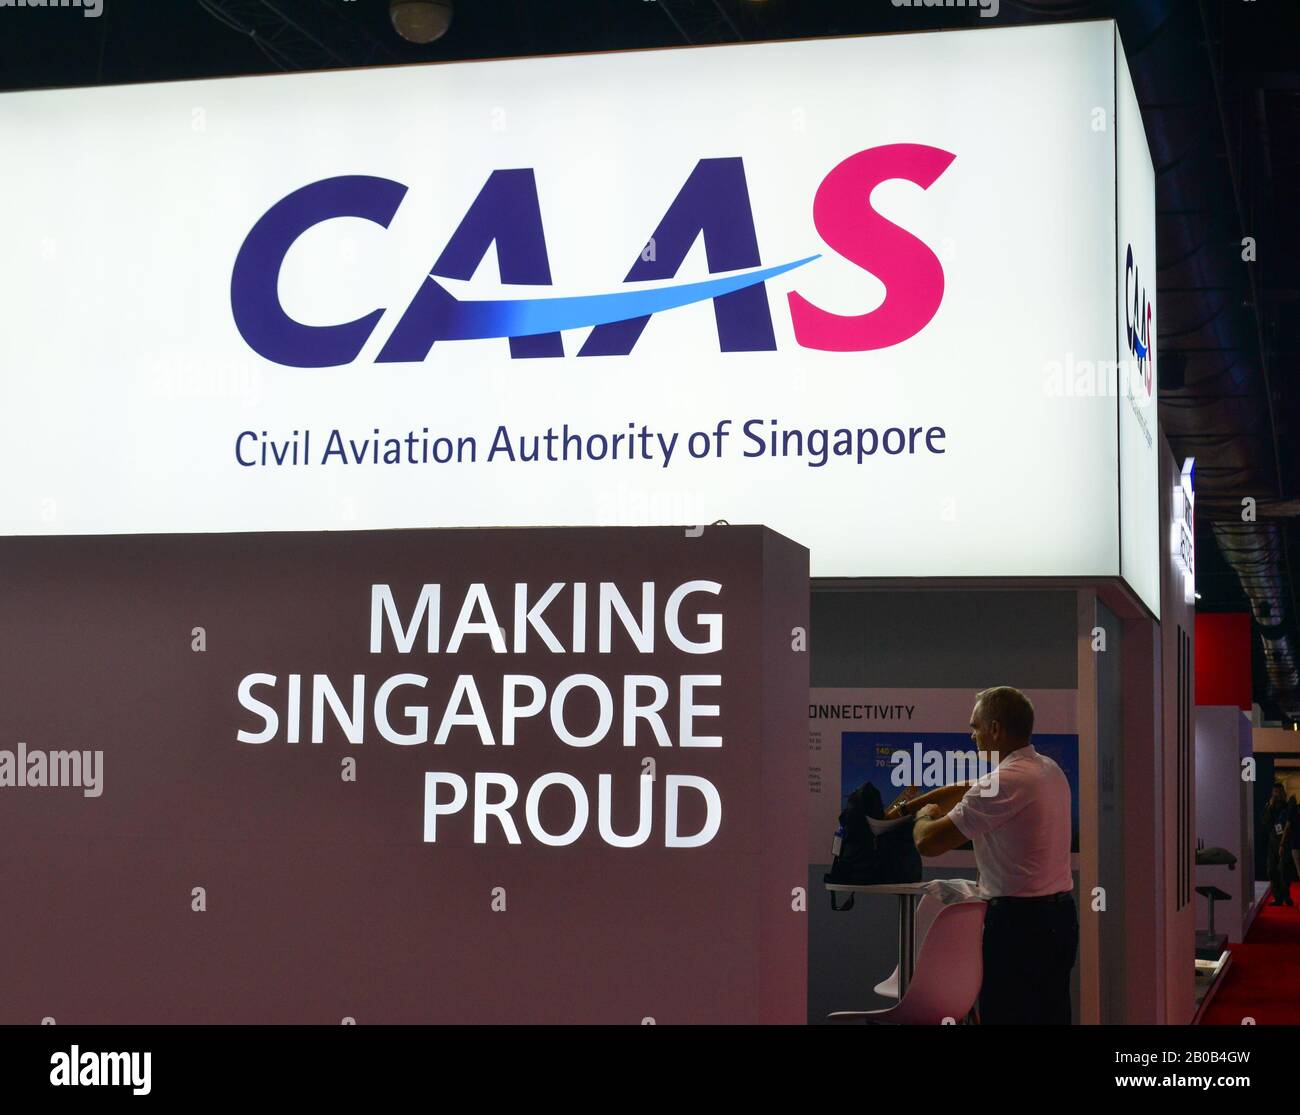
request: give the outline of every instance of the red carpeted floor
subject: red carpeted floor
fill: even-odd
[[[1300,1024],[1300,906],[1274,907],[1267,897],[1243,943],[1229,946],[1232,952],[1232,964],[1203,1018],[1201,1024],[1240,1025],[1245,1017],[1253,1018],[1257,1024]],[[1300,904],[1300,886],[1292,884],[1290,896]]]

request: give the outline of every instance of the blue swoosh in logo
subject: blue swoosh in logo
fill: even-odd
[[[497,300],[458,300],[440,284],[432,273],[428,278],[439,295],[433,314],[438,340],[482,339],[530,336],[625,321],[729,294],[758,284],[820,258],[819,254],[783,264],[743,274],[661,288],[569,297]]]
[[[1144,358],[1147,354],[1148,350],[1142,343],[1135,333],[1134,339],[1135,351],[1136,349],[1135,355],[1140,359]]]

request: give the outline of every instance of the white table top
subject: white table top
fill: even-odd
[[[931,884],[927,882],[917,882],[919,883],[863,885],[826,883],[826,891],[841,893],[881,894],[907,895],[924,893],[926,887]]]

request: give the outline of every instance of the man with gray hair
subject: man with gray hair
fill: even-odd
[[[1037,752],[1031,742],[1035,714],[1031,702],[1017,688],[997,687],[979,692],[970,720],[971,737],[979,751],[996,763],[996,777],[947,787],[894,804],[893,812],[916,815],[913,838],[922,856],[938,856],[969,841],[973,843],[981,890],[988,898],[983,941],[983,982],[979,1003],[981,1023],[990,1024],[1069,1024],[1071,1020],[1070,976],[1077,954],[1078,925],[1071,870],[1071,798],[1068,780],[1054,760]]]

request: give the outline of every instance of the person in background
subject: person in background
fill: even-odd
[[[1284,857],[1284,837],[1287,826],[1287,803],[1283,786],[1279,783],[1274,783],[1262,819],[1263,835],[1267,842],[1266,867],[1272,892],[1271,906],[1293,905],[1289,895]]]
[[[1293,794],[1288,801],[1288,807],[1287,822],[1283,839],[1284,856],[1289,855],[1292,869],[1291,878],[1300,882],[1300,808],[1296,798]],[[1289,888],[1288,886],[1288,901],[1291,902]]]
[[[1001,686],[979,692],[970,720],[971,737],[979,751],[997,763],[996,794],[990,779],[950,786],[895,802],[890,813],[916,816],[912,838],[923,857],[937,856],[972,841],[982,891],[989,896],[983,935],[983,982],[978,1003],[982,1024],[1071,1024],[1070,977],[1077,955],[1078,925],[1071,870],[1071,794],[1067,777],[1052,759],[1035,751],[1031,741],[1035,713],[1031,702],[1017,689]]]

